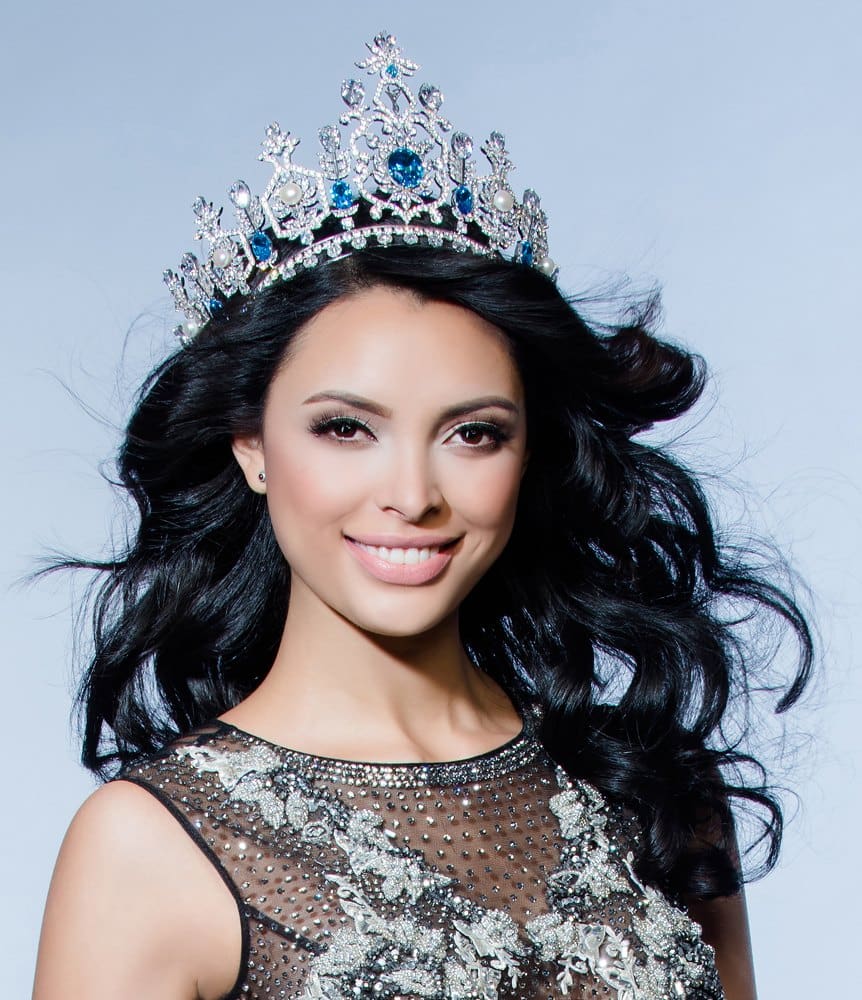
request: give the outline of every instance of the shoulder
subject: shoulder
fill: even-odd
[[[144,788],[118,777],[97,789],[79,808],[68,828],[57,859],[47,899],[38,956],[34,1000],[49,1000],[62,996],[68,1000],[133,995],[140,998],[191,998],[223,995],[234,984],[240,960],[239,914],[227,889],[205,857],[164,806]]]

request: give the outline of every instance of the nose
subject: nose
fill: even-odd
[[[419,521],[430,510],[440,508],[443,502],[443,494],[440,487],[434,458],[419,441],[405,440],[394,444],[388,457],[378,490],[378,504],[382,510],[395,509],[408,521]]]

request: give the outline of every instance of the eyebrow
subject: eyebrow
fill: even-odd
[[[371,400],[350,393],[334,390],[326,390],[314,394],[305,400],[303,405],[328,400],[341,402],[357,409],[372,413],[383,418],[389,418],[393,415],[391,410]],[[484,408],[499,407],[508,411],[517,416],[520,410],[510,399],[498,396],[483,396],[447,407],[440,412],[440,420],[446,420],[458,417]]]

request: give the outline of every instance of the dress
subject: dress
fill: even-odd
[[[699,926],[658,892],[638,880],[629,864],[636,825],[588,783],[571,779],[546,753],[536,734],[537,710],[526,710],[521,734],[488,753],[453,762],[380,764],[344,761],[286,749],[217,719],[196,728],[146,760],[126,767],[116,777],[145,787],[167,807],[217,869],[236,900],[242,927],[242,962],[230,998],[294,1000],[551,1000],[563,996],[576,1000],[723,1000],[712,948],[701,940]]]

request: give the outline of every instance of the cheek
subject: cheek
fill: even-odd
[[[355,506],[358,484],[357,478],[345,475],[344,461],[325,448],[310,446],[301,438],[293,443],[287,442],[267,451],[266,459],[267,481],[267,503],[275,535],[286,558],[291,561],[290,549],[302,544],[302,540],[314,536],[341,519]]]
[[[505,455],[495,459],[475,460],[453,469],[448,484],[444,489],[446,499],[459,515],[475,527],[493,530],[510,526],[516,509],[520,480],[518,463],[513,456]]]

